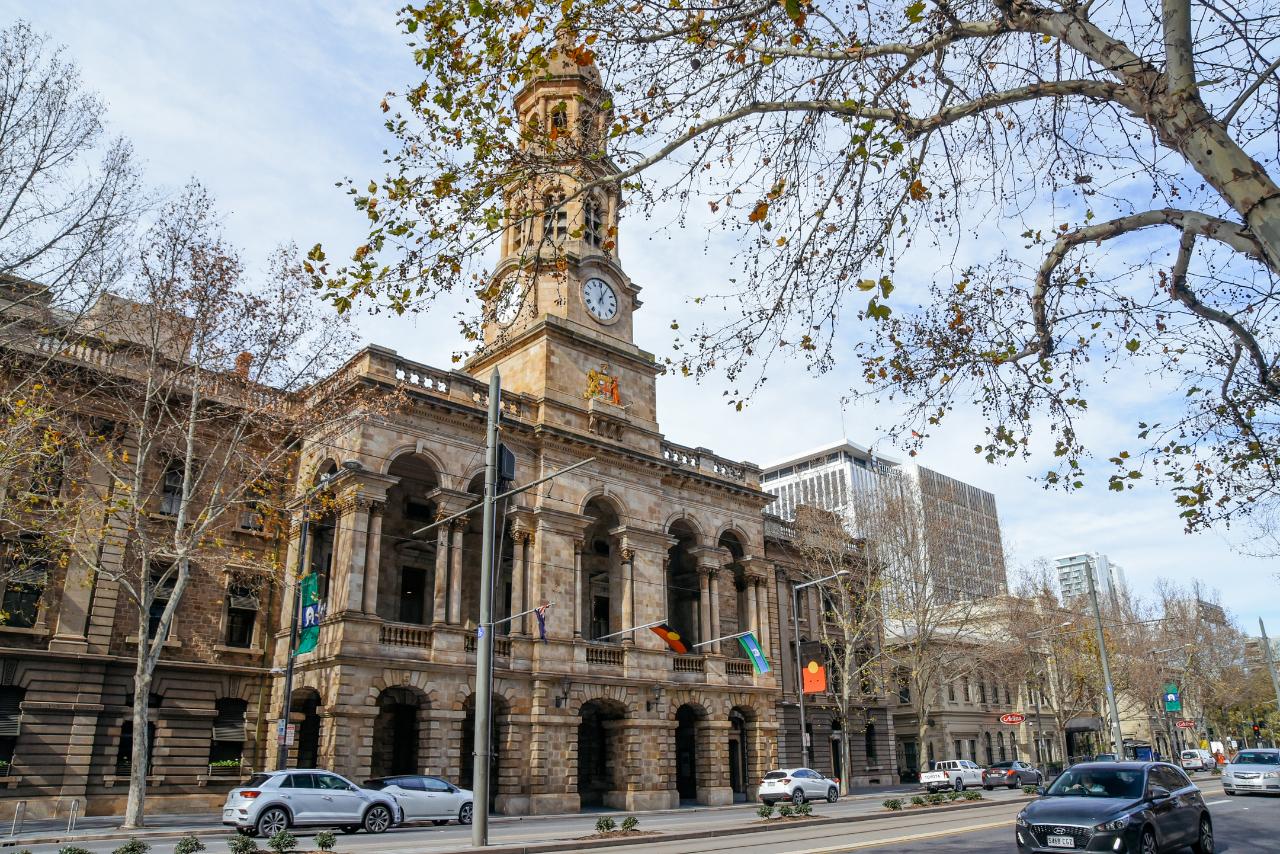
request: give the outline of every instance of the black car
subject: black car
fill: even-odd
[[[1019,851],[1040,852],[1079,850],[1157,854],[1190,845],[1196,854],[1214,854],[1212,821],[1200,791],[1181,770],[1167,763],[1147,762],[1080,763],[1064,771],[1047,790],[1016,817],[1015,837]]]

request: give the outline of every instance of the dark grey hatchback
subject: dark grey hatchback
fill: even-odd
[[[1144,762],[1108,762],[1079,764],[1064,771],[1046,791],[1017,815],[1015,833],[1019,851],[1048,852],[1076,850],[1118,852],[1125,854],[1158,854],[1190,845],[1196,854],[1214,854],[1212,821],[1200,791],[1179,768],[1166,763]]]

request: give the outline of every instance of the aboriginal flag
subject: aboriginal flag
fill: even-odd
[[[827,691],[827,676],[825,667],[816,660],[810,660],[802,670],[802,687],[804,693],[821,693]]]
[[[677,632],[665,623],[650,627],[651,630],[665,641],[672,650],[679,654],[687,654],[688,649]]]

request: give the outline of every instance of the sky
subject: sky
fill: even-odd
[[[112,130],[131,139],[151,185],[172,193],[195,176],[213,193],[225,215],[225,230],[252,269],[282,242],[308,247],[320,241],[338,258],[360,243],[363,221],[336,182],[381,177],[383,151],[394,146],[378,106],[384,92],[418,79],[393,14],[400,2],[248,2],[186,3],[109,0],[22,2],[0,0],[0,25],[22,17],[68,49],[89,85],[107,101]],[[1249,632],[1256,633],[1258,616],[1280,635],[1280,561],[1251,558],[1232,548],[1233,531],[1185,535],[1167,490],[1148,481],[1122,495],[1107,490],[1102,466],[1088,489],[1072,494],[1046,490],[1033,479],[1047,459],[992,467],[972,452],[982,435],[979,413],[962,411],[927,444],[918,462],[995,493],[1013,571],[1036,560],[1082,551],[1101,551],[1122,567],[1134,591],[1148,594],[1160,577],[1185,584],[1198,577],[1215,589]],[[905,457],[883,430],[897,412],[887,403],[843,407],[840,398],[854,381],[840,370],[812,377],[796,364],[772,365],[769,381],[741,413],[725,405],[723,377],[696,382],[673,375],[658,378],[659,423],[669,439],[684,445],[710,448],[722,456],[764,464],[845,437],[892,457]],[[695,283],[714,281],[738,247],[726,239],[709,240],[696,223],[674,228],[658,216],[621,222],[620,261],[643,290],[635,323],[635,342],[659,356],[670,354],[672,319],[686,316]],[[357,322],[365,340],[394,348],[410,359],[446,368],[460,343],[453,317],[461,304],[438,304],[427,314],[405,318],[361,314]],[[1083,432],[1102,449],[1133,436],[1135,424],[1160,408],[1167,391],[1133,372],[1095,390]]]

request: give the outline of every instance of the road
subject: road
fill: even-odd
[[[834,805],[819,804],[816,811],[827,816],[875,815],[875,819],[845,824],[816,826],[801,824],[774,832],[709,836],[713,830],[731,830],[757,822],[750,807],[690,810],[661,814],[641,815],[641,828],[668,833],[697,830],[709,833],[703,839],[663,841],[661,834],[640,845],[609,849],[620,854],[718,854],[842,854],[855,851],[954,854],[1015,854],[1011,822],[1027,800],[1020,792],[994,792],[986,795],[996,806],[939,814],[885,813],[880,806],[883,795],[857,798]],[[1214,817],[1219,852],[1275,852],[1274,833],[1280,817],[1280,800],[1261,797],[1226,798],[1216,782],[1198,780]],[[339,836],[338,851],[374,854],[428,854],[465,849],[469,843],[469,828],[453,826],[442,828],[401,828],[380,836]],[[594,816],[579,816],[497,821],[491,825],[491,841],[496,844],[578,839],[593,832]],[[80,843],[94,854],[107,854],[121,843],[117,841]],[[173,840],[153,840],[153,854],[172,854]],[[226,852],[225,839],[204,838],[211,854]],[[31,845],[32,854],[57,854],[57,845]],[[305,849],[310,833],[298,833]],[[602,851],[587,845],[574,851]]]

